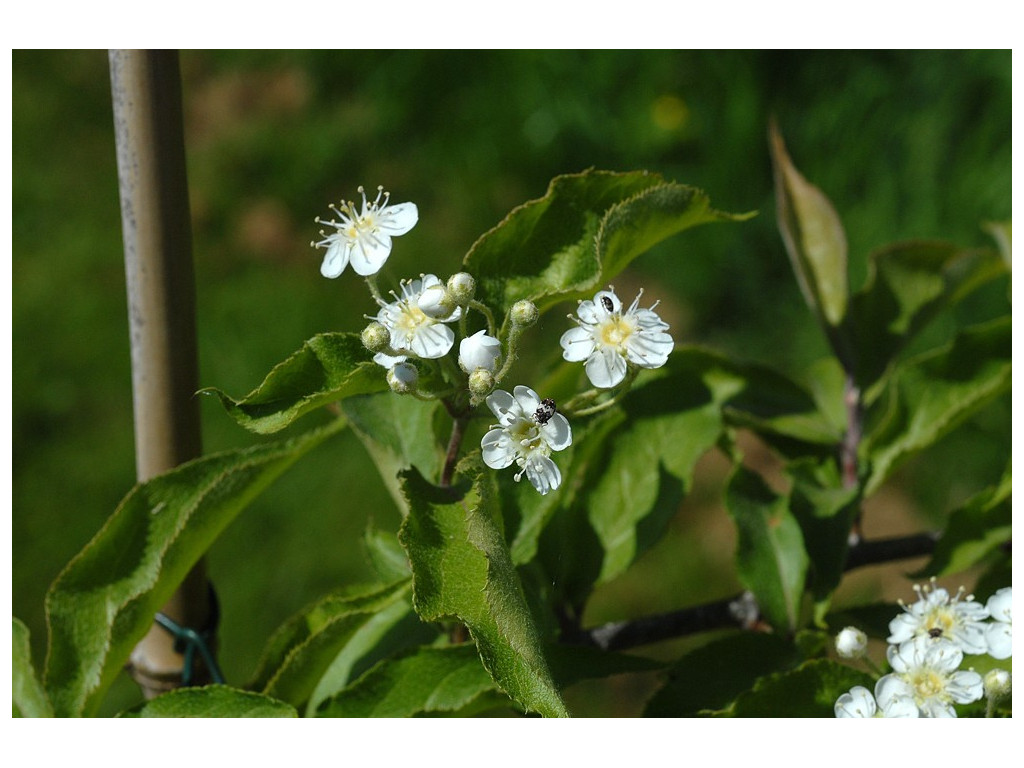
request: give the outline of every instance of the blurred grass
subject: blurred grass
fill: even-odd
[[[835,202],[850,239],[851,285],[861,285],[869,250],[895,240],[921,237],[987,245],[979,222],[1011,216],[1010,51],[818,52],[202,52],[181,53],[197,277],[201,383],[242,395],[305,339],[323,329],[358,330],[375,307],[351,273],[331,282],[318,276],[319,256],[308,247],[328,202],[380,184],[420,207],[420,225],[402,239],[387,267],[390,280],[427,270],[449,275],[476,237],[524,200],[542,195],[551,176],[593,167],[624,171],[642,167],[707,190],[716,208],[761,211],[750,223],[702,228],[665,243],[618,281],[659,298],[679,340],[704,343],[796,373],[827,352],[801,301],[775,228],[765,133],[768,116],[776,114],[795,162]],[[61,567],[92,536],[134,482],[130,374],[117,189],[106,52],[14,52],[12,60],[13,372],[13,611],[29,625],[40,664],[45,641],[43,594]],[[245,681],[268,634],[284,617],[333,586],[369,577],[357,543],[370,512],[380,526],[396,527],[399,519],[383,489],[365,478],[374,471],[356,441],[345,434],[306,459],[252,506],[209,553],[223,608],[220,654],[229,682]],[[715,495],[720,477],[710,470],[703,497],[695,492],[664,542],[594,602],[593,619],[602,620],[709,599],[708,585],[729,591],[729,533]],[[896,477],[898,504],[931,521],[1000,473],[1009,450],[1007,398]],[[210,452],[255,441],[204,400],[204,446]],[[933,334],[1007,310],[1005,282],[971,300]],[[137,696],[131,685],[119,684],[109,710]],[[717,554],[693,534],[713,525]]]

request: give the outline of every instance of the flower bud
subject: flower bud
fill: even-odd
[[[494,386],[494,378],[491,372],[483,368],[478,368],[471,373],[468,380],[468,387],[471,393],[477,397],[483,397],[491,392]]]
[[[835,642],[836,650],[839,656],[846,659],[857,659],[862,657],[866,654],[868,638],[863,631],[853,627],[846,627],[837,634]]]
[[[415,391],[418,383],[418,371],[412,364],[402,362],[395,365],[388,371],[386,378],[389,386],[391,390],[399,394],[407,394]]]
[[[417,305],[424,314],[433,319],[447,319],[452,315],[456,307],[455,303],[444,286],[440,283],[424,288],[417,301]]]
[[[536,306],[532,301],[526,300],[520,300],[514,304],[511,310],[511,318],[514,325],[522,327],[533,325],[537,320],[539,316],[539,312]]]
[[[464,306],[474,299],[476,286],[476,282],[473,276],[465,272],[461,272],[453,275],[447,280],[447,290],[453,302],[460,306]]]
[[[390,343],[390,333],[380,322],[372,322],[364,328],[361,334],[361,339],[364,346],[371,352],[377,353],[387,349]]]
[[[986,696],[991,699],[998,700],[1009,694],[1011,690],[1011,675],[1008,671],[997,668],[988,672],[983,679],[984,688]]]
[[[464,339],[460,343],[459,356],[458,360],[461,368],[469,374],[478,369],[483,369],[489,372],[493,372],[501,355],[501,345],[497,339],[486,334],[483,329]]]

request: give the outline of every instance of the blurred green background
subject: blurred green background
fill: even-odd
[[[319,275],[320,253],[308,247],[329,202],[384,183],[396,201],[416,201],[421,223],[396,246],[384,282],[428,270],[446,277],[478,236],[515,206],[543,194],[551,176],[593,167],[612,170],[647,169],[706,190],[716,208],[761,213],[750,222],[701,228],[666,242],[616,281],[623,295],[642,285],[671,323],[677,343],[704,344],[799,375],[827,350],[799,295],[775,227],[765,126],[776,115],[796,165],[832,199],[848,230],[852,287],[861,286],[869,251],[897,239],[940,238],[966,245],[988,245],[981,221],[1009,218],[1011,197],[1011,55],[1009,51],[909,52],[590,51],[586,52],[185,52],[181,56],[197,283],[201,382],[241,396],[308,337],[325,330],[358,330],[375,307],[354,274],[330,282]],[[117,181],[106,51],[13,52],[13,612],[29,624],[39,665],[46,646],[42,596],[65,562],[89,540],[134,482],[130,371]],[[222,601],[221,660],[230,683],[244,683],[268,635],[285,617],[325,591],[370,577],[358,541],[368,519],[393,530],[400,520],[357,440],[343,434],[300,463],[242,515],[210,552],[210,569]],[[724,466],[709,456],[696,489],[661,545],[595,598],[591,621],[619,618],[726,596],[736,585],[728,569],[732,530],[716,498]],[[998,478],[1010,450],[1008,397],[900,472],[866,523],[869,535],[933,523],[970,493]],[[960,325],[1008,311],[1006,282],[982,291],[928,336],[934,344]],[[203,437],[207,453],[256,441],[204,398]],[[110,713],[139,697],[130,681],[121,680],[109,700]],[[537,330],[538,338],[556,338],[563,325],[558,312]],[[753,461],[771,462],[749,445]]]

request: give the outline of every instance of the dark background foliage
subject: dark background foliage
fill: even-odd
[[[614,170],[646,169],[705,189],[721,210],[761,212],[748,223],[704,227],[664,243],[617,281],[623,295],[642,285],[672,324],[677,342],[700,343],[799,375],[828,351],[797,290],[775,224],[765,126],[775,114],[798,167],[832,199],[847,229],[853,288],[863,283],[868,252],[897,239],[930,238],[986,245],[980,223],[1011,216],[1011,56],[1009,51],[243,52],[184,51],[181,56],[198,290],[201,382],[241,396],[305,339],[323,330],[358,330],[375,308],[354,275],[330,282],[318,276],[319,255],[308,247],[328,202],[380,184],[420,207],[420,225],[402,240],[388,266],[390,280],[424,271],[451,274],[475,239],[518,203],[542,195],[551,176],[592,167]],[[134,481],[129,351],[106,52],[13,52],[13,612],[30,626],[37,655],[44,647],[43,595],[60,568],[96,531]],[[229,682],[243,683],[269,633],[285,616],[329,589],[370,577],[358,541],[367,523],[396,528],[399,518],[357,440],[345,434],[313,453],[258,501],[210,552],[210,569],[222,599],[221,657]],[[720,506],[721,463],[711,456],[663,543],[595,597],[590,621],[619,618],[721,597],[733,589],[731,528]],[[996,480],[1011,446],[993,430],[1010,417],[1009,401],[988,410],[900,472],[877,499],[876,531],[911,530],[934,522],[972,492]],[[947,337],[953,327],[1005,311],[1005,283],[984,290],[926,336],[923,345]],[[204,445],[211,452],[254,442],[210,401],[203,401]],[[112,699],[131,702],[137,694],[127,681]],[[877,578],[861,579],[857,595],[880,590]],[[546,339],[561,326],[555,313],[537,337]]]

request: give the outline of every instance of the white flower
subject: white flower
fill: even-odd
[[[846,627],[837,634],[835,642],[836,649],[839,656],[846,659],[855,659],[863,657],[866,654],[868,638],[864,632],[854,627]]]
[[[880,708],[875,698],[870,691],[862,686],[854,686],[850,691],[841,695],[834,705],[835,717],[840,718],[917,718],[919,714],[917,707],[909,698],[900,696],[889,698],[886,708]]]
[[[879,705],[883,709],[899,697],[911,698],[924,717],[957,717],[953,703],[965,704],[978,700],[984,695],[982,677],[974,671],[957,670],[963,658],[963,652],[953,641],[943,638],[932,638],[926,636],[917,636],[897,646],[890,646],[887,655],[894,672],[881,678],[876,686],[875,694]]]
[[[571,429],[565,417],[556,411],[555,403],[549,399],[541,400],[535,391],[525,386],[515,386],[514,395],[502,390],[495,390],[486,399],[486,404],[500,421],[481,440],[482,457],[486,465],[495,469],[505,468],[514,463],[520,468],[514,479],[518,482],[524,473],[537,491],[544,495],[558,487],[561,481],[560,471],[550,457],[551,452],[564,450],[572,443]]]
[[[1007,587],[999,589],[987,602],[986,607],[993,620],[986,628],[986,639],[988,646],[988,654],[997,659],[1006,659],[1012,655],[1012,587]]]
[[[454,343],[454,332],[444,324],[460,317],[461,309],[457,308],[448,317],[434,318],[424,313],[419,306],[419,299],[424,291],[441,283],[435,275],[427,274],[418,279],[403,281],[401,285],[402,297],[392,294],[396,300],[390,304],[378,299],[381,308],[375,319],[390,332],[390,348],[394,355],[385,355],[386,362],[375,359],[382,364],[401,362],[398,358],[407,354],[426,359],[435,359],[447,355]]]
[[[945,638],[956,644],[964,653],[975,654],[985,653],[988,647],[985,635],[988,612],[985,607],[975,601],[972,594],[962,600],[963,587],[952,598],[946,589],[935,587],[934,580],[930,584],[913,586],[919,597],[918,601],[909,606],[903,605],[904,612],[891,621],[889,626],[891,634],[887,639],[889,643],[900,644],[916,637]]]
[[[669,326],[653,311],[658,302],[647,309],[639,309],[638,304],[642,290],[624,313],[614,289],[596,293],[593,301],[581,301],[577,310],[578,317],[570,316],[579,326],[564,333],[560,340],[564,359],[571,362],[586,361],[585,370],[590,381],[597,388],[612,388],[624,380],[627,370],[627,361],[642,368],[656,368],[665,364],[675,343],[667,332]]]
[[[407,202],[389,206],[389,194],[379,187],[376,199],[368,203],[364,188],[360,186],[358,190],[362,197],[362,210],[357,212],[353,201],[342,201],[339,208],[331,204],[330,209],[339,217],[341,221],[325,221],[317,217],[315,222],[333,227],[337,230],[328,236],[322,229],[319,234],[325,239],[310,244],[314,247],[327,249],[321,268],[322,275],[329,278],[337,278],[351,261],[353,271],[362,276],[377,274],[386,261],[392,249],[391,238],[404,234],[413,228],[418,220],[418,210],[415,204]]]
[[[501,354],[501,345],[497,339],[486,334],[485,330],[481,330],[476,333],[460,341],[459,356],[459,364],[463,370],[470,373],[480,368],[493,373]]]

